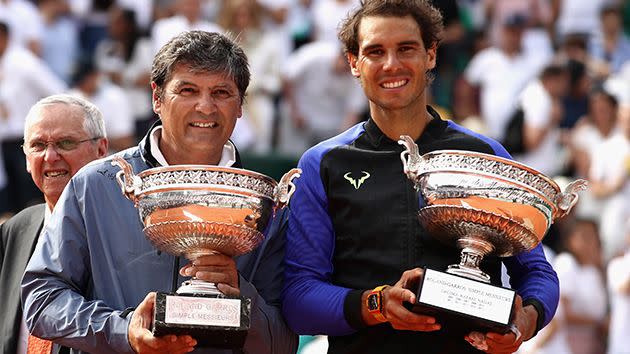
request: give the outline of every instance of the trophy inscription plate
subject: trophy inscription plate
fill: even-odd
[[[418,288],[416,310],[422,309],[422,313],[432,313],[440,324],[445,312],[448,313],[447,318],[454,317],[463,317],[470,327],[474,327],[480,330],[490,330],[500,333],[506,333],[509,329],[510,322],[513,315],[513,306],[516,295],[515,290],[492,285],[460,276],[425,268],[424,275]]]
[[[184,335],[189,335],[196,339],[199,347],[227,348],[225,349],[237,348],[243,345],[250,327],[251,300],[247,298],[212,297],[204,294],[193,294],[179,295],[157,292],[152,329],[153,334],[159,337],[167,334]]]

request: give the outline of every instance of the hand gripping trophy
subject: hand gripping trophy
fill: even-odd
[[[254,250],[262,241],[273,214],[287,204],[295,188],[291,181],[302,173],[297,167],[286,173],[278,183],[268,176],[244,169],[201,165],[181,165],[153,168],[134,175],[130,164],[120,157],[115,157],[112,164],[121,168],[116,177],[124,195],[138,208],[145,235],[158,250],[177,256],[183,255],[192,262],[200,256],[217,253],[234,257]],[[251,299],[243,297],[229,297],[220,292],[215,284],[194,278],[183,283],[176,294],[157,292],[152,331],[157,336],[168,334],[188,334],[196,338],[199,344],[230,348],[239,347],[244,342],[250,323]]]
[[[482,271],[479,266],[484,256],[491,255],[506,257],[535,248],[542,240],[554,220],[568,214],[578,199],[578,192],[586,188],[586,180],[577,180],[569,184],[563,193],[554,181],[531,168],[512,160],[477,152],[453,150],[434,151],[420,156],[418,147],[410,136],[401,136],[399,143],[407,148],[401,154],[404,172],[413,183],[425,205],[418,212],[419,222],[435,238],[461,249],[460,263],[449,266],[445,273],[437,270],[426,269],[418,291],[415,306],[447,323],[468,330],[487,330],[504,333],[515,328],[511,325],[513,304],[516,294],[514,290],[490,284],[490,276]]]

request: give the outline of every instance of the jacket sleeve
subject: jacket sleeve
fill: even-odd
[[[120,311],[114,310],[102,301],[90,299],[85,297],[90,284],[91,265],[89,259],[89,250],[80,201],[76,194],[74,183],[71,181],[63,193],[45,230],[39,240],[32,257],[27,266],[22,282],[22,301],[24,309],[24,315],[29,331],[38,337],[54,340],[55,343],[93,353],[134,353],[128,342],[127,333],[130,316],[122,319]]]
[[[289,328],[282,315],[281,309],[280,296],[284,280],[283,267],[285,247],[285,233],[286,219],[283,212],[273,221],[266,240],[261,246],[258,251],[257,257],[252,257],[250,263],[245,267],[239,269],[247,268],[246,277],[240,276],[240,284],[241,296],[252,298],[252,308],[250,329],[248,333],[244,347],[244,351],[248,353],[271,354],[288,354],[297,352],[298,342],[297,335]]]
[[[522,298],[524,304],[531,304],[537,309],[539,316],[536,330],[540,330],[550,322],[554,315],[559,301],[559,283],[557,275],[553,268],[546,259],[544,254],[542,245],[540,244],[530,252],[526,252],[504,259],[504,263],[507,269],[510,279],[511,287],[515,289]]]
[[[345,300],[351,289],[330,284],[333,267],[332,260],[335,242],[333,226],[327,210],[327,199],[319,172],[319,158],[316,150],[309,150],[300,161],[299,166],[302,170],[302,176],[295,181],[296,189],[291,201],[291,211],[287,233],[285,276],[285,284],[282,295],[283,312],[290,327],[298,334],[312,334],[345,335],[355,332],[345,317],[344,310]]]

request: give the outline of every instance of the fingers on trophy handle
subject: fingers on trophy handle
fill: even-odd
[[[572,182],[565,187],[564,191],[559,194],[556,199],[556,203],[558,207],[558,213],[557,217],[562,217],[568,214],[571,210],[578,200],[578,193],[586,189],[588,185],[587,181],[583,179],[579,179]]]
[[[418,177],[422,169],[423,157],[419,154],[419,150],[418,146],[410,136],[406,135],[401,135],[399,142],[398,140],[399,145],[405,146],[405,150],[400,154],[401,160],[403,164],[403,172],[417,185]]]
[[[274,211],[284,208],[288,203],[296,188],[293,182],[294,178],[298,178],[301,176],[302,170],[298,168],[293,168],[282,176],[276,188],[275,195],[276,207],[275,205]]]
[[[133,170],[131,165],[120,156],[114,156],[111,163],[113,166],[117,166],[122,169],[116,173],[116,179],[119,185],[124,196],[136,204],[136,190],[139,189],[141,182],[140,178],[139,178],[133,174]]]

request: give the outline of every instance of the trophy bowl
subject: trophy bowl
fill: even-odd
[[[562,191],[554,181],[530,167],[515,161],[492,155],[477,152],[454,150],[439,150],[420,155],[418,147],[410,136],[401,136],[399,143],[406,148],[401,154],[404,172],[412,182],[419,195],[420,207],[418,214],[419,222],[434,238],[460,249],[460,263],[449,265],[446,272],[425,268],[412,310],[434,316],[451,331],[466,333],[473,331],[506,333],[511,330],[518,337],[520,332],[513,322],[516,291],[491,284],[490,276],[479,268],[484,255],[506,257],[535,248],[542,240],[554,220],[568,214],[577,201],[578,192],[586,187],[586,180],[577,180],[571,183]],[[478,342],[481,348],[485,343],[485,339]]]
[[[201,256],[220,253],[232,257],[248,253],[261,244],[274,212],[286,205],[295,189],[292,180],[300,175],[300,169],[291,169],[278,182],[265,175],[244,169],[204,165],[179,165],[153,168],[134,174],[131,165],[119,156],[114,156],[112,164],[122,169],[115,175],[123,195],[133,202],[138,211],[146,238],[159,250],[175,256],[183,255],[193,263]],[[193,277],[182,284],[175,294],[157,292],[153,316],[152,331],[155,336],[170,334],[189,334],[196,338],[199,345],[226,348],[237,348],[243,345],[250,324],[251,310],[251,298],[226,296],[214,284]]]
[[[134,175],[131,167],[123,158],[115,157],[112,163],[122,168],[116,176],[124,195],[131,200],[138,209],[146,237],[159,250],[176,256],[183,255],[191,261],[202,255],[220,253],[230,256],[236,256],[252,251],[262,242],[264,233],[275,210],[284,206],[288,201],[294,189],[291,180],[299,175],[299,169],[293,169],[286,174],[279,184],[270,177],[253,171],[237,168],[200,165],[182,165],[152,168]]]
[[[401,136],[400,144],[406,147],[401,156],[404,172],[414,184],[425,204],[418,213],[421,224],[435,237],[448,244],[454,245],[462,249],[462,263],[449,267],[448,272],[487,282],[490,278],[477,267],[484,255],[492,254],[501,257],[509,256],[533,249],[540,243],[554,220],[567,214],[577,202],[578,196],[577,192],[586,188],[587,182],[579,179],[571,183],[562,191],[554,181],[532,168],[515,161],[492,155],[470,151],[444,150],[430,152],[420,156],[415,142],[409,136]]]

